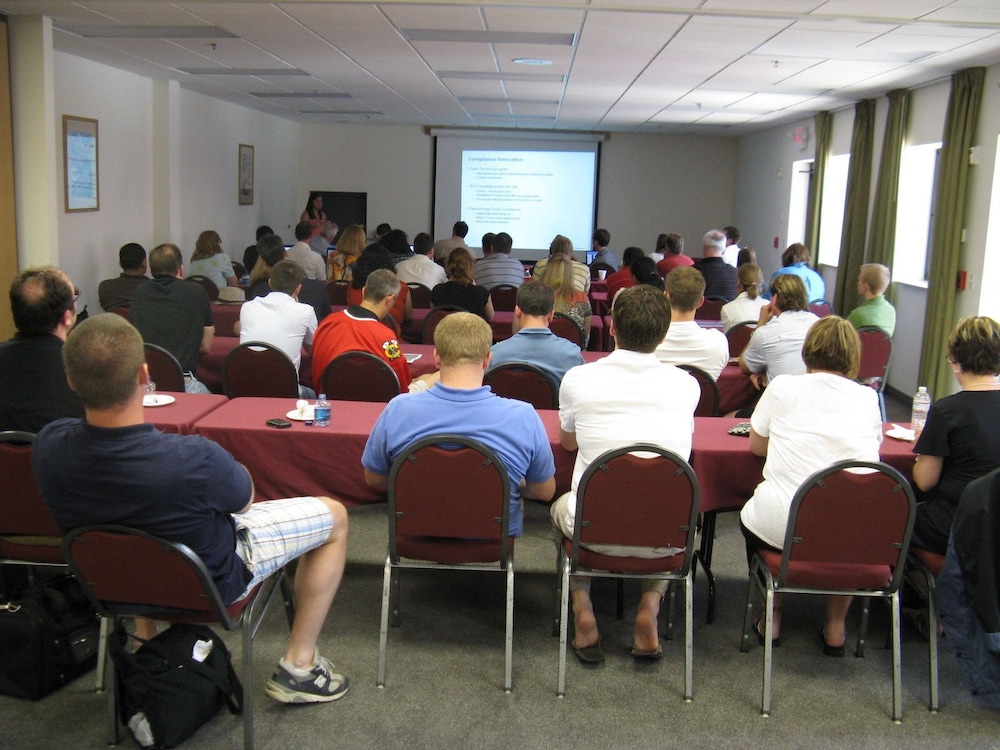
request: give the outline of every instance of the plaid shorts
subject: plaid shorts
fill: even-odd
[[[246,513],[233,515],[237,533],[236,553],[253,576],[246,589],[244,596],[263,580],[292,560],[328,541],[333,528],[333,517],[327,505],[314,497],[299,497],[276,500],[256,502]]]

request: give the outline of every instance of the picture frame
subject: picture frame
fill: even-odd
[[[68,115],[62,116],[64,155],[64,192],[65,212],[99,211],[99,154],[98,121],[94,119]]]
[[[254,201],[254,145],[239,144],[238,161],[238,205],[252,205]]]

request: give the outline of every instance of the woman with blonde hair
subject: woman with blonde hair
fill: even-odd
[[[969,482],[1000,467],[1000,435],[997,431],[1000,412],[1000,323],[988,316],[970,316],[959,321],[949,337],[947,357],[961,391],[940,399],[931,405],[923,432],[918,436],[913,451],[917,454],[913,470],[913,482],[918,490],[918,505],[913,537],[913,544],[939,554],[946,554],[952,522],[962,493]]]
[[[555,298],[554,312],[566,314],[580,326],[584,333],[585,340],[589,338],[592,309],[585,292],[579,291],[575,285],[573,265],[570,257],[559,251],[550,256],[544,267],[536,273],[535,280],[543,283],[552,288]]]
[[[433,306],[452,305],[460,307],[489,321],[494,318],[494,310],[488,289],[476,285],[473,276],[473,258],[465,248],[456,248],[450,252],[446,261],[446,269],[449,281],[434,286],[431,292]]]
[[[802,375],[779,375],[769,383],[751,417],[750,448],[752,454],[765,457],[762,481],[741,511],[740,524],[746,539],[748,562],[760,548],[781,552],[793,496],[803,481],[816,471],[842,460],[878,461],[882,427],[877,395],[874,390],[855,382],[860,360],[860,340],[854,327],[841,317],[832,315],[819,320],[809,330],[801,351],[808,372]],[[846,633],[845,619],[852,598],[843,596],[828,596],[825,622],[821,633],[824,653],[829,656],[843,656]],[[776,594],[771,639],[778,645],[781,621],[780,598]],[[761,644],[766,634],[760,632],[762,620],[758,619],[754,626]]]
[[[760,267],[753,263],[746,263],[739,267],[737,273],[737,285],[738,297],[722,306],[721,311],[721,318],[724,333],[740,322],[751,322],[756,323],[759,317],[760,308],[768,304],[768,300],[761,298],[760,287],[762,280],[762,273]]]
[[[239,282],[234,272],[232,262],[221,247],[221,239],[218,233],[213,230],[202,231],[197,239],[195,249],[191,257],[191,261],[187,267],[187,277],[198,275],[207,277],[220,289],[227,286],[238,287]]]
[[[364,227],[358,224],[354,224],[344,229],[338,241],[334,252],[330,253],[327,258],[328,276],[328,281],[344,279],[350,281],[352,277],[351,264],[357,261],[366,246],[366,239]]]

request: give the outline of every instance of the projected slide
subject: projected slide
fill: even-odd
[[[588,248],[592,231],[596,162],[596,154],[591,152],[484,150],[462,150],[460,216],[470,225],[469,237],[479,237],[486,232],[506,231],[514,237],[516,247],[545,248],[558,233],[569,236],[578,250]]]

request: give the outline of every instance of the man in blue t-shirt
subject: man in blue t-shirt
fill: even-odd
[[[204,562],[227,605],[242,598],[260,582],[292,560],[299,559],[295,580],[297,610],[286,652],[264,690],[268,696],[282,703],[334,702],[348,691],[348,682],[316,648],[318,637],[343,574],[347,543],[347,512],[341,503],[329,497],[304,497],[255,503],[253,482],[247,470],[217,444],[198,436],[165,434],[143,420],[143,394],[149,379],[141,335],[127,320],[115,314],[100,314],[76,326],[63,348],[67,379],[85,408],[85,419],[58,419],[40,431],[32,451],[33,470],[44,500],[58,526],[65,531],[86,524],[112,523],[134,527],[190,547]],[[137,633],[144,638],[156,634],[156,623],[137,617]]]
[[[427,391],[397,397],[389,402],[377,421],[367,442],[362,458],[366,481],[374,488],[386,489],[392,464],[407,446],[424,437],[443,433],[460,434],[477,440],[496,452],[507,470],[510,480],[510,536],[521,536],[523,529],[522,496],[547,502],[555,492],[554,459],[545,429],[533,407],[527,403],[498,397],[481,381],[491,359],[492,328],[480,317],[470,313],[452,313],[441,322],[435,332],[434,364],[440,368],[440,381]]]

